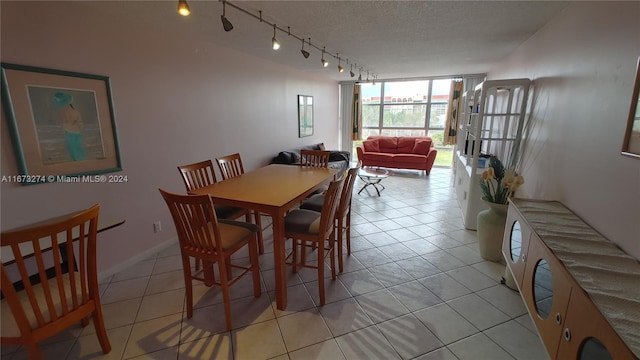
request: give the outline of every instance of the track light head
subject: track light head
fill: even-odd
[[[353,71],[353,64],[351,64],[350,73],[350,77],[352,77],[352,79],[355,75],[355,73]]]
[[[177,9],[179,14],[183,16],[187,16],[190,15],[190,9],[188,5],[186,0],[179,0],[178,3],[178,7]]]
[[[223,15],[221,15],[221,19],[223,26],[224,30],[227,32],[231,31],[233,28],[233,24]]]
[[[341,59],[338,55],[337,53],[336,55],[338,59],[338,67],[337,65],[338,70],[340,73],[344,72],[344,68],[341,65]]]
[[[226,2],[223,1],[223,13],[221,16],[221,21],[223,25],[224,30],[227,32],[231,31],[233,29],[233,25],[226,17]]]
[[[323,67],[327,67],[329,64],[329,62],[328,61],[324,59],[325,48],[323,46],[322,55],[321,62],[323,66]]]
[[[304,45],[305,41],[306,40],[302,39],[302,47],[301,52],[305,59],[309,58],[310,54],[309,52],[304,49]]]
[[[276,38],[276,24],[274,24],[273,27],[274,27],[274,31],[272,39],[272,48],[273,50],[277,50],[280,48],[280,44]]]

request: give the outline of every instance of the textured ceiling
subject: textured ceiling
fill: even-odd
[[[568,2],[558,1],[231,1],[236,5],[256,15],[262,10],[264,20],[287,30],[298,37],[311,38],[312,43],[334,55],[338,53],[346,70],[342,75],[337,70],[337,60],[329,55],[324,57],[332,63],[325,69],[320,65],[321,52],[310,48],[311,56],[305,60],[300,52],[302,42],[280,31],[276,35],[283,47],[276,52],[271,49],[272,27],[228,5],[225,16],[235,25],[232,31],[224,32],[221,23],[222,3],[218,1],[189,1],[191,16],[184,18],[176,13],[177,1],[118,2],[82,2],[80,6],[96,7],[121,21],[126,21],[145,29],[217,44],[301,70],[315,73],[339,81],[348,80],[351,63],[363,69],[363,80],[367,71],[382,79],[486,73],[491,66],[513,51],[566,6]]]

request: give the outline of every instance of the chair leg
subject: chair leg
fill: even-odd
[[[103,316],[100,302],[98,298],[96,298],[95,303],[96,308],[93,315],[94,326],[99,342],[104,354],[111,352],[111,347],[105,327],[104,320]]]
[[[349,210],[349,212],[347,215],[345,228],[346,232],[346,233],[347,255],[351,255],[351,239],[350,232],[351,234],[350,227],[351,213]]]
[[[298,248],[297,241],[299,240],[292,238],[292,272],[295,273],[297,272],[298,254],[297,255]]]
[[[254,241],[249,242],[249,246],[251,269],[252,273],[253,283],[254,296],[258,298],[261,294],[260,275],[258,253],[258,247],[256,243],[257,241],[257,235]]]
[[[230,302],[229,287],[227,270],[227,266],[225,263],[224,266],[219,266],[219,270],[221,274],[220,279],[221,277],[220,284],[223,296],[223,300],[225,315],[226,330],[230,331],[232,326],[231,323],[231,313]]]
[[[34,360],[42,360],[43,358],[42,354],[36,342],[34,341],[28,341],[30,342],[24,344],[25,347],[27,347],[28,358]]]
[[[264,243],[262,229],[262,222],[260,214],[260,212],[256,211],[254,213],[255,222],[259,229],[258,233],[257,234],[258,244],[258,248],[259,254],[264,254],[265,249],[264,248]]]
[[[337,239],[337,251],[338,263],[339,271],[341,274],[344,270],[343,253],[343,224],[342,219],[338,219],[338,226],[336,235]]]
[[[336,279],[335,260],[335,241],[333,237],[333,236],[329,239],[329,243],[330,247],[329,249],[330,263],[332,278],[334,280]]]
[[[320,245],[317,254],[317,265],[318,281],[319,291],[320,305],[325,305],[325,298],[324,275],[324,247]]]
[[[192,281],[190,275],[189,275],[185,273],[185,294],[186,298],[187,314],[187,318],[192,318],[193,314],[193,300]]]

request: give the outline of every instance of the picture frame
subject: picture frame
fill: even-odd
[[[314,129],[314,117],[313,100],[313,96],[305,95],[298,95],[298,116],[299,134],[299,138],[305,137],[313,135]]]
[[[63,181],[69,177],[108,173],[122,170],[109,78],[105,76],[5,63],[1,63],[1,80],[3,105],[17,163],[19,182],[23,184]]]
[[[623,142],[621,154],[627,156],[640,159],[640,57],[638,57],[634,85],[628,119]]]

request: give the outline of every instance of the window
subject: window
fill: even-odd
[[[394,81],[385,82],[369,83],[361,84],[363,113],[363,137],[374,135],[403,136],[421,136],[428,135],[433,137],[436,145],[442,145],[442,135],[438,136],[438,131],[441,135],[444,128],[448,103],[449,91],[451,79],[438,79],[434,80]]]

